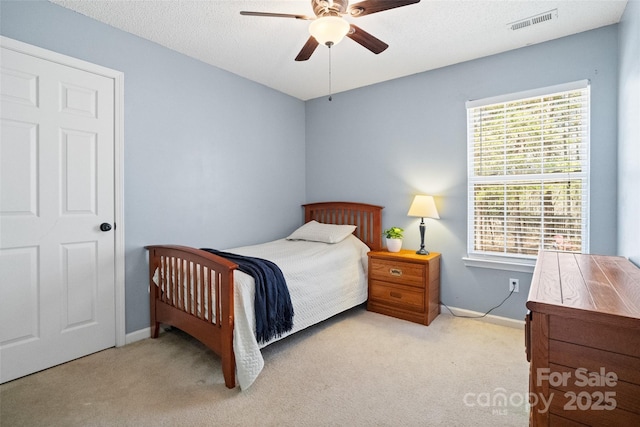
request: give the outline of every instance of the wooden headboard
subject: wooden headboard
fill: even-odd
[[[382,247],[382,221],[381,214],[383,207],[369,204],[346,202],[318,202],[303,205],[305,212],[305,223],[314,220],[321,223],[343,225],[356,225],[357,227],[354,234],[368,246],[372,250],[380,250]]]

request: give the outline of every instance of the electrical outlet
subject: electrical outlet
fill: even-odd
[[[509,281],[509,291],[517,292],[519,292],[519,279],[510,278]]]

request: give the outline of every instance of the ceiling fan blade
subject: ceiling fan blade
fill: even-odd
[[[354,25],[350,24],[351,29],[347,35],[347,36],[372,52],[378,54],[382,52],[388,48],[388,44],[380,40],[374,36]]]
[[[296,55],[295,61],[305,61],[309,59],[319,44],[312,35],[307,41],[297,56]]]
[[[311,17],[305,15],[293,14],[278,13],[260,12],[244,11],[240,11],[240,15],[251,16],[271,17],[292,18],[304,20],[313,20],[317,18]]]
[[[354,4],[349,7],[349,14],[353,17],[359,17],[383,11],[399,7],[407,6],[413,4],[419,3],[421,0],[364,0],[364,1]]]

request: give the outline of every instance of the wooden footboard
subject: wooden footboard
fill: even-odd
[[[166,245],[146,246],[149,251],[150,309],[151,337],[158,337],[160,323],[174,326],[196,338],[221,357],[225,385],[229,388],[235,387],[235,359],[233,349],[234,305],[234,288],[233,275],[236,264],[213,254],[190,247]]]

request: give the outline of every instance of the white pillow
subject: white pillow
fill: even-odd
[[[329,243],[337,243],[343,240],[348,236],[353,233],[356,228],[356,225],[340,225],[320,223],[314,220],[313,220],[303,225],[286,238],[288,240],[302,240]]]

